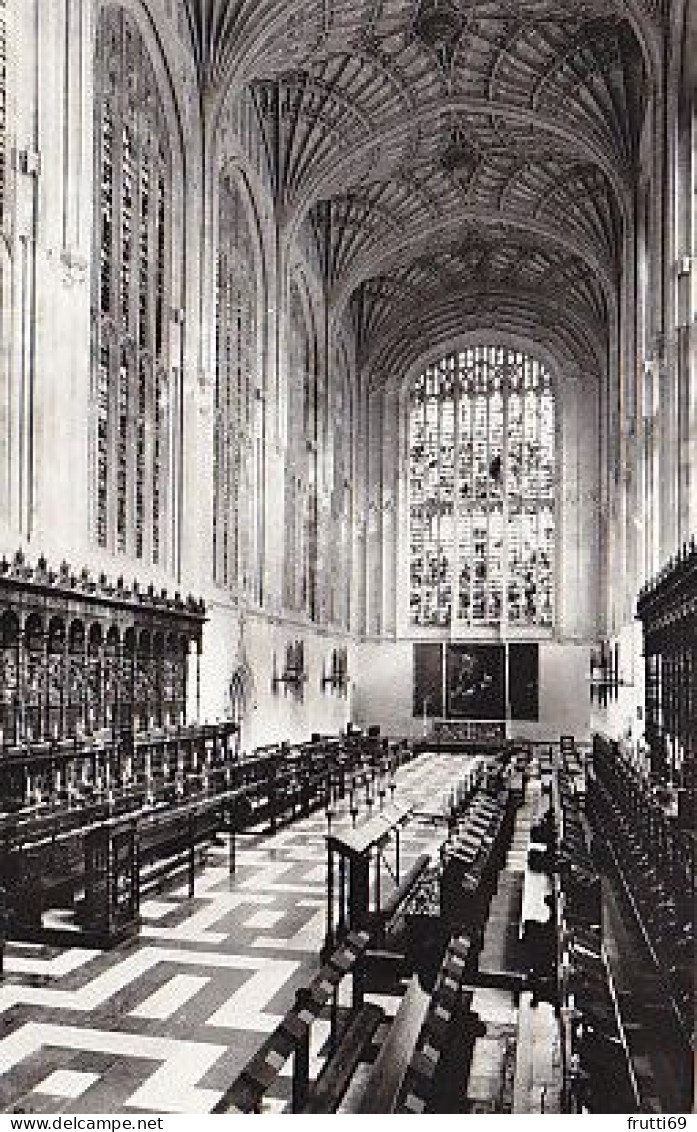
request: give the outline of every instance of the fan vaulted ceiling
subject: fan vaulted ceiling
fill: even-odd
[[[616,296],[641,123],[650,80],[659,14],[650,0],[189,0],[184,0],[200,81],[213,117],[236,100],[247,104],[262,149],[281,222],[312,236],[335,309],[350,308],[358,322],[364,360],[385,377],[427,333],[444,339],[482,316],[488,325],[537,337],[552,332],[584,366],[603,357]]]

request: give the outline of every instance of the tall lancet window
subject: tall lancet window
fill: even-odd
[[[214,569],[216,581],[260,601],[260,529],[258,469],[258,433],[255,408],[258,383],[258,288],[253,245],[248,220],[239,189],[230,175],[221,176],[219,188],[218,250],[216,270],[216,354],[214,454]]]
[[[93,389],[96,440],[94,516],[98,543],[113,552],[126,553],[156,564],[165,564],[170,484],[170,322],[174,305],[172,297],[172,207],[173,185],[171,144],[152,61],[134,20],[117,6],[103,9],[98,26],[95,113],[95,209],[93,270]]]
[[[466,626],[552,627],[554,614],[555,504],[556,457],[554,388],[549,372],[536,358],[512,349],[484,345],[448,355],[422,372],[410,392],[410,618],[415,625],[450,625],[454,619]]]
[[[353,463],[352,459],[353,413],[349,364],[344,344],[340,343],[335,352],[334,366],[330,386],[328,444],[330,459],[330,513],[328,558],[329,566],[329,620],[348,628],[350,621],[351,538]]]
[[[0,229],[3,225],[5,204],[6,162],[6,131],[7,109],[7,16],[5,0],[0,0]]]
[[[291,288],[287,396],[287,433],[284,512],[285,517],[284,578],[284,602],[287,609],[308,614],[311,619],[317,619],[317,428],[318,424],[317,387],[314,371],[314,344],[311,331],[298,289],[294,284]]]

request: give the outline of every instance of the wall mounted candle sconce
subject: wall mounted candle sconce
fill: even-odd
[[[278,673],[276,653],[273,658],[272,691],[276,694],[280,685],[286,690],[290,689],[297,699],[303,699],[304,686],[308,678],[306,667],[304,641],[294,641],[287,644],[285,652],[283,672]]]
[[[620,687],[633,687],[633,681],[627,679],[620,674],[620,651],[618,642],[613,643],[602,641],[598,649],[591,650],[590,663],[590,677],[589,681],[591,704],[596,698],[600,708],[605,708],[611,700],[617,700]]]
[[[324,668],[320,683],[320,688],[324,693],[327,688],[343,697],[347,695],[349,683],[348,666],[348,650],[344,647],[332,651],[328,672]]]

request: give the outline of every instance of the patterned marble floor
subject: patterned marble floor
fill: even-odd
[[[131,1112],[193,1113],[209,1111],[293,1002],[296,989],[308,982],[318,965],[317,953],[325,932],[326,820],[321,812],[270,837],[240,838],[235,877],[229,877],[226,844],[212,851],[206,868],[197,878],[195,898],[189,900],[185,884],[143,904],[140,937],[110,952],[9,943],[6,950],[4,979],[0,984],[0,1112],[100,1113]],[[469,759],[452,755],[423,755],[398,772],[395,802],[434,805],[465,773]],[[405,868],[421,853],[441,843],[442,832],[412,822],[402,834],[402,860]],[[270,1106],[284,1108],[287,1074]],[[344,806],[333,823],[334,831],[351,825]],[[319,1026],[315,1057],[321,1054],[322,1033]]]

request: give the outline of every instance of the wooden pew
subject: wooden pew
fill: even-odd
[[[431,999],[421,988],[417,976],[412,976],[397,1012],[366,1081],[343,1111],[356,1114],[379,1113],[391,1113],[411,1060]]]
[[[359,1064],[364,1061],[380,1025],[384,1018],[384,1011],[376,1005],[368,1003],[362,1005],[354,1014],[344,1029],[335,1050],[318,1077],[312,1089],[310,1099],[301,1111],[308,1114],[326,1114],[336,1112],[346,1092]]]
[[[374,1032],[382,1012],[364,1009],[361,965],[369,940],[368,932],[351,932],[334,952],[310,985],[297,993],[295,1004],[215,1105],[213,1113],[250,1113],[262,1111],[264,1099],[289,1058],[293,1058],[293,1091],[292,1106],[294,1112],[310,1111],[309,1107],[316,1101],[319,1111],[333,1111],[340,1101],[345,1078]],[[331,1049],[341,1057],[332,1077],[320,1075],[316,1084],[309,1081],[310,1026],[329,1009],[331,1021]],[[353,982],[352,1004],[348,1015],[341,1019],[337,1005],[339,983],[348,976]]]
[[[472,994],[466,986],[471,970],[472,959],[471,944],[465,935],[451,941],[446,952],[410,1062],[404,1074],[396,1097],[390,1110],[396,1113],[452,1112],[459,1111],[455,1095],[466,1085],[473,1045],[483,1028],[476,1014],[471,1010]]]

